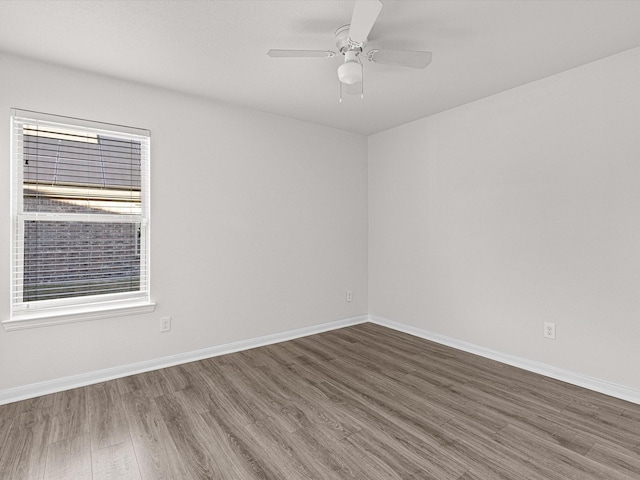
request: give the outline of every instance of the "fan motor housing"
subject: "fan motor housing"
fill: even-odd
[[[360,44],[358,43],[354,43],[349,37],[350,25],[344,25],[336,30],[335,34],[336,42],[336,46],[340,52],[344,55],[348,51],[356,51],[358,54],[361,53],[365,43]]]

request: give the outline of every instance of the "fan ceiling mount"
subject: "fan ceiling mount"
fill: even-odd
[[[347,93],[358,93],[363,97],[363,82],[364,70],[361,58],[369,34],[374,25],[383,6],[381,0],[356,0],[351,23],[338,28],[335,33],[335,43],[339,52],[344,58],[344,62],[338,67],[337,72],[340,85],[340,101],[342,101],[342,90],[344,85]],[[425,51],[393,50],[387,50],[371,49],[363,56],[370,62],[389,65],[422,69],[430,64],[432,57],[431,52]],[[336,52],[329,50],[283,50],[273,49],[266,52],[270,57],[281,58],[331,58],[336,56]]]

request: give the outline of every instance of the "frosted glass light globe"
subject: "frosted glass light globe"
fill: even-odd
[[[362,81],[362,67],[360,63],[356,61],[348,61],[339,66],[337,71],[340,82],[351,85]]]

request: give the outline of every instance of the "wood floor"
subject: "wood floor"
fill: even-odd
[[[375,325],[364,324],[304,338],[0,406],[0,479],[29,479],[279,479],[408,479],[469,480],[640,479],[640,405],[628,403]]]

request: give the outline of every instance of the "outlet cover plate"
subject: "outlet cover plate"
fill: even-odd
[[[544,322],[544,336],[545,338],[554,339],[556,338],[556,324],[551,322]]]
[[[161,319],[160,332],[169,332],[171,329],[171,317],[162,317]]]

